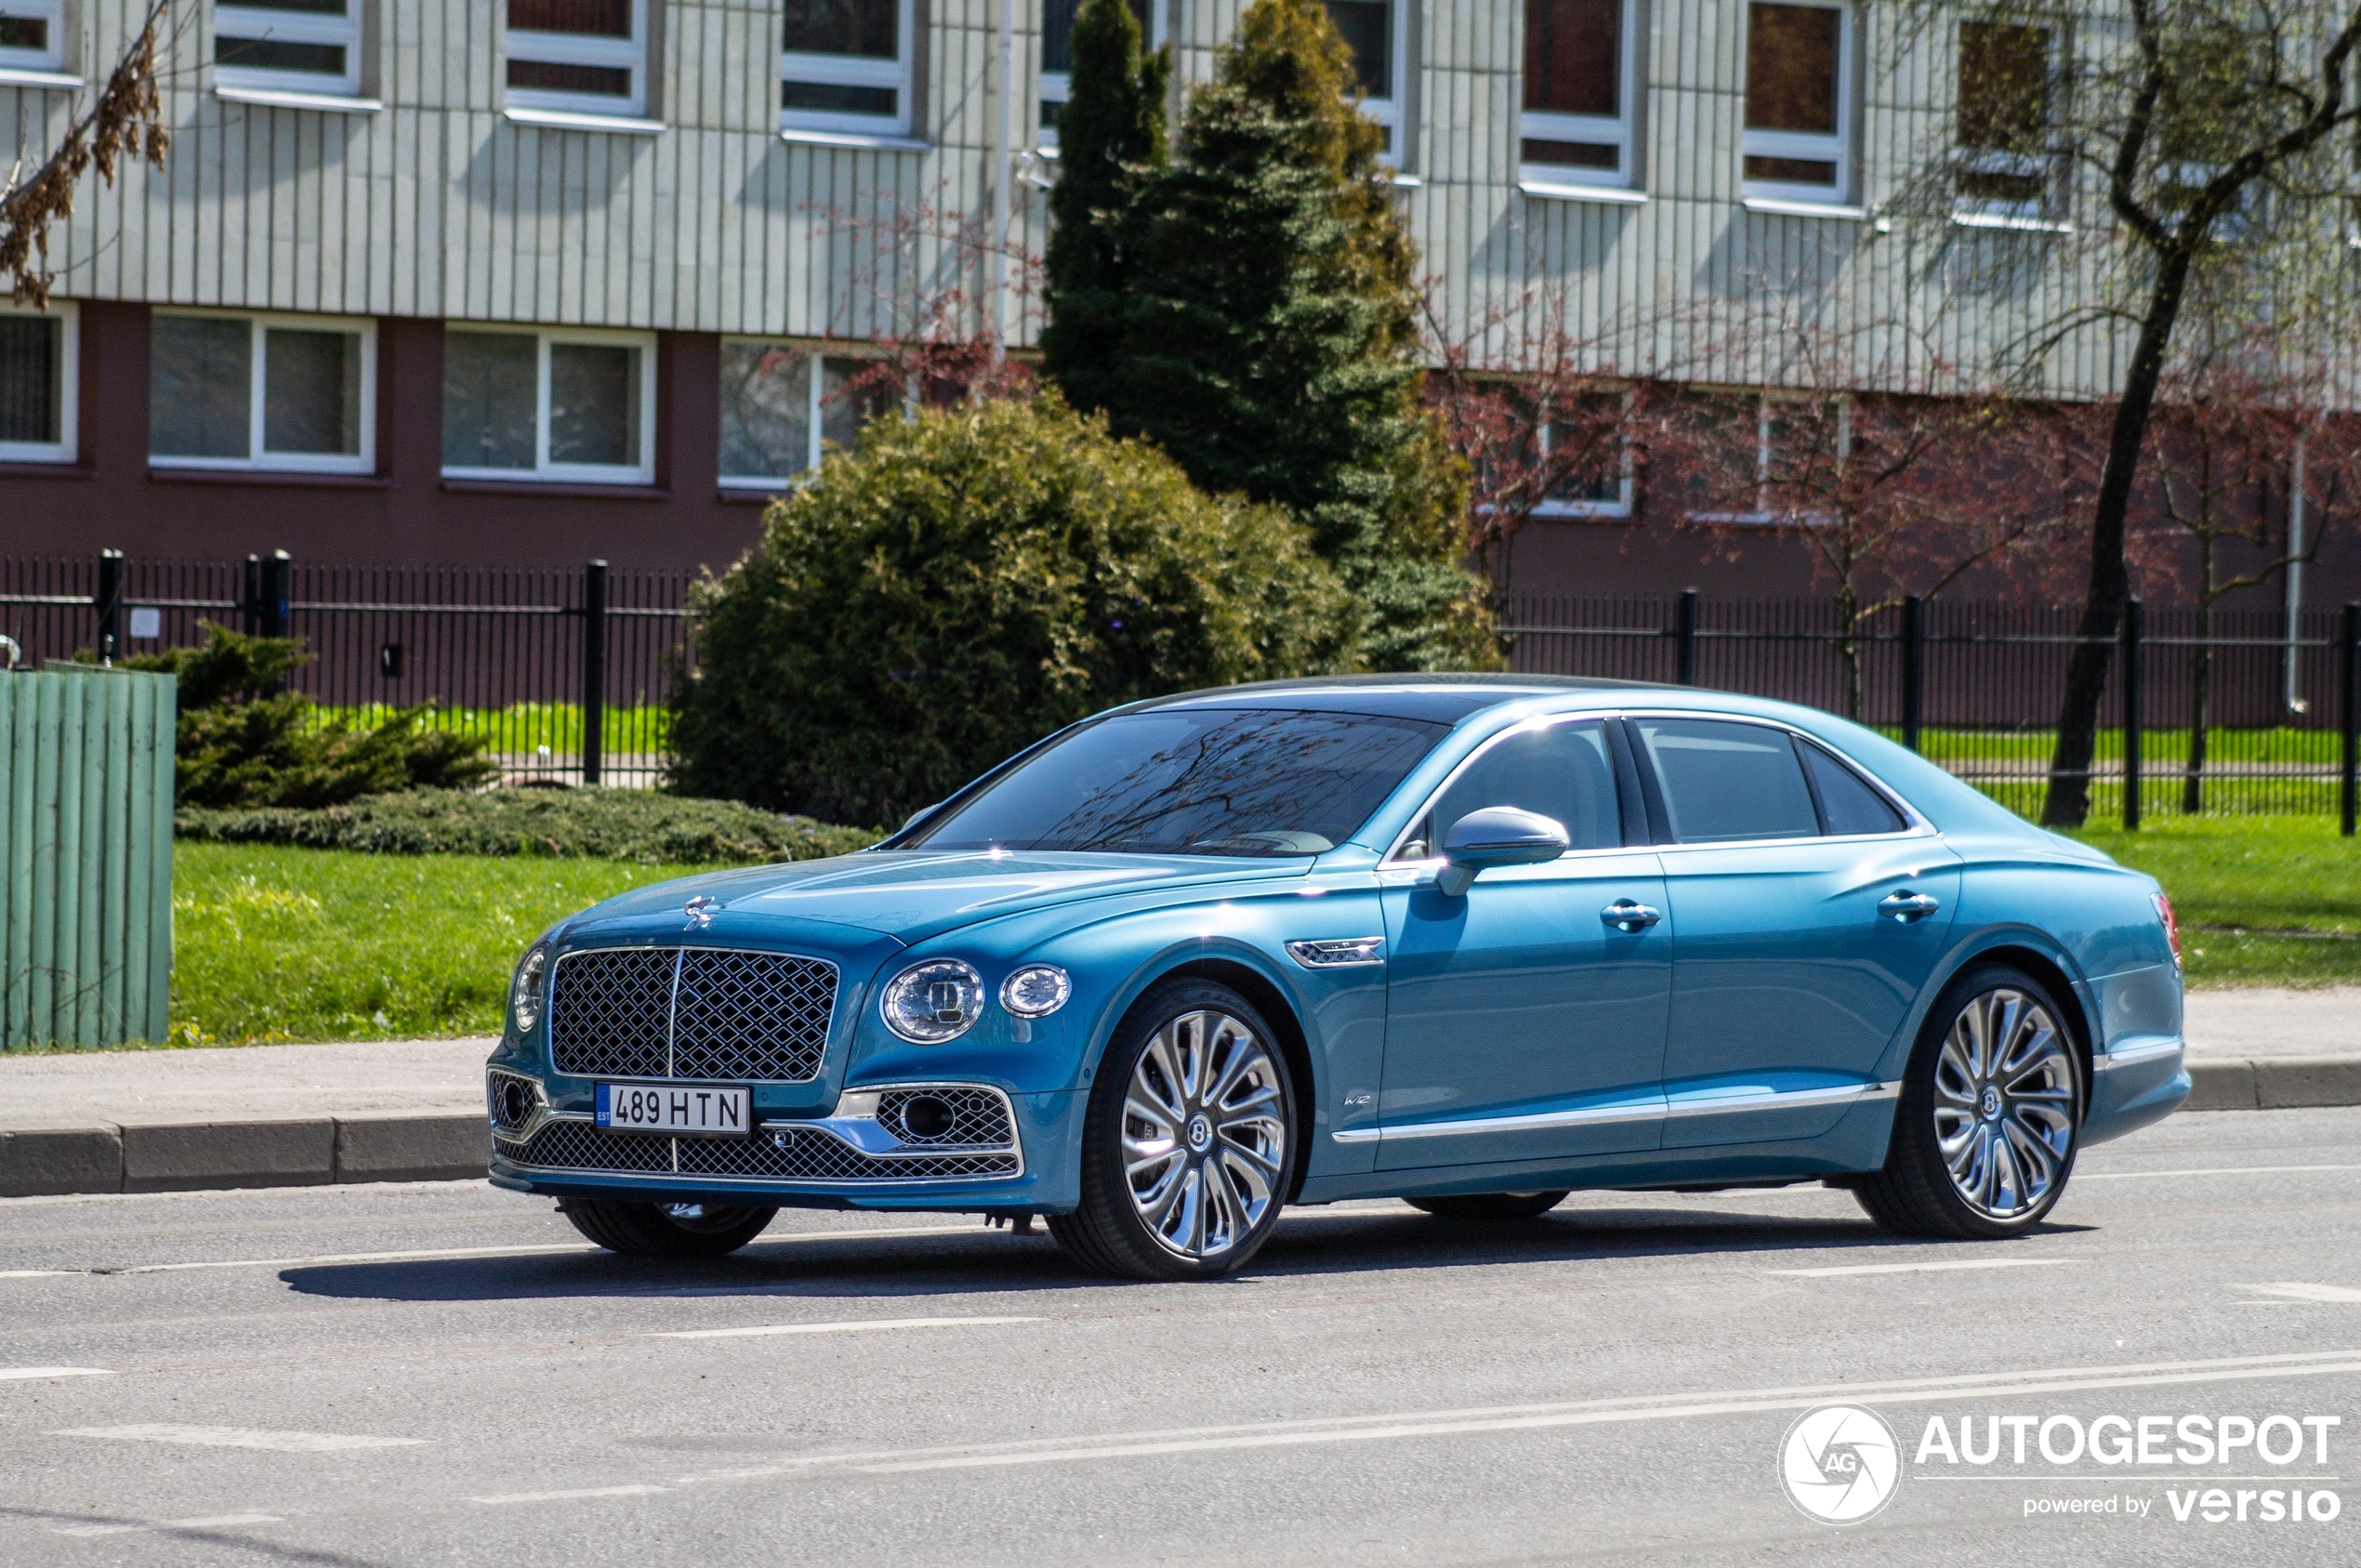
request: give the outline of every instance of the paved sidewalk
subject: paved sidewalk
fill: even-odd
[[[463,1039],[63,1054],[0,1060],[0,1195],[279,1185],[481,1176],[486,1153],[481,1072],[491,1040]],[[2190,995],[2186,1021],[2195,1110],[2361,1103],[2361,986],[2315,991],[2209,991]]]

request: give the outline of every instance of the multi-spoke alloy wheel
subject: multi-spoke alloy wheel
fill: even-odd
[[[2011,967],[1987,964],[1955,979],[1934,1008],[1905,1079],[1886,1166],[1859,1180],[1855,1192],[1864,1207],[1885,1228],[1914,1236],[2002,1238],[2030,1230],[2055,1206],[2072,1171],[2083,1112],[2084,1071],[2062,1006],[2038,980]]]
[[[1933,1080],[1933,1118],[1936,1139],[1954,1188],[1968,1206],[1993,1219],[2011,1220],[2043,1204],[2063,1177],[2075,1140],[2077,1078],[2070,1044],[2050,1010],[2022,990],[1997,985],[1975,995],[1959,1012],[1938,1055]]]
[[[1076,1259],[1101,1272],[1157,1279],[1208,1277],[1239,1268],[1265,1240],[1286,1196],[1294,1122],[1292,1080],[1268,1025],[1242,996],[1204,982],[1185,982],[1157,992],[1134,1012],[1129,1030],[1108,1051],[1084,1128],[1083,1204],[1075,1215],[1053,1218],[1051,1231]]]

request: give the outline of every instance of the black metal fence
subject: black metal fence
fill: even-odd
[[[259,634],[302,638],[314,656],[288,683],[319,703],[322,721],[367,721],[401,708],[430,705],[426,723],[486,734],[504,778],[650,786],[663,772],[668,684],[686,669],[688,573],[614,571],[596,560],[575,570],[446,567],[333,567],[296,561],[282,553],[232,563],[128,560],[113,553],[71,560],[0,559],[0,631],[17,646],[0,646],[0,658],[125,657],[201,640],[203,621]]]
[[[1512,665],[1523,671],[1691,683],[1793,701],[1844,714],[1886,732],[2027,815],[2038,815],[2050,776],[2056,712],[2077,637],[2077,610],[2062,607],[1907,600],[1864,618],[1847,636],[1830,600],[1707,600],[1691,592],[1660,598],[1526,599],[1511,612]],[[2354,832],[2361,605],[2300,613],[2216,611],[2208,628],[2193,607],[2154,608],[2132,604],[2113,662],[2089,779],[2093,816],[2132,824],[2156,811],[2340,814],[2344,832]]]
[[[276,554],[231,563],[128,560],[111,552],[77,559],[0,559],[0,659],[129,655],[199,640],[201,620],[306,639],[315,657],[290,682],[321,705],[324,722],[432,704],[429,723],[488,734],[505,778],[649,785],[664,771],[669,684],[690,667],[686,572],[616,572],[595,560],[576,570],[316,566]],[[1909,600],[1866,618],[1847,637],[1829,600],[1703,600],[1693,592],[1673,596],[1522,600],[1511,613],[1512,661],[1518,670],[1682,682],[1792,700],[1848,715],[1882,730],[2026,814],[2038,814],[2049,774],[2056,707],[2077,636],[2071,608]],[[2338,813],[2352,833],[2355,808],[2355,721],[2361,704],[2361,605],[2301,614],[2223,611],[2203,629],[2195,610],[2133,607],[2111,674],[2091,778],[2093,817],[2137,824],[2143,811]]]

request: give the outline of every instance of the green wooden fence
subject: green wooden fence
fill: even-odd
[[[41,672],[0,672],[0,1050],[111,1046],[165,1038],[171,963],[172,813],[177,679],[170,676],[55,666]]]

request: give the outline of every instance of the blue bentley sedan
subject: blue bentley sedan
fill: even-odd
[[[1506,1221],[1544,1213],[1575,1188],[1689,1191],[1817,1181],[1850,1189],[1879,1225],[1916,1237],[2000,1238],[2027,1232],[2059,1203],[2080,1148],[2165,1117],[2183,1100],[2181,971],[2172,911],[2153,880],[2023,821],[1907,750],[1820,711],[1694,689],[1539,678],[1437,676],[1303,680],[1196,692],[1118,708],[1049,736],[856,856],[715,874],[631,892],[561,921],[522,956],[488,1079],[494,1182],[554,1197],[583,1233],[617,1253],[713,1257],[747,1244],[783,1206],[1038,1214],[1078,1265],[1149,1280],[1216,1277],[1251,1259],[1286,1206],[1392,1194],[1434,1215]]]

